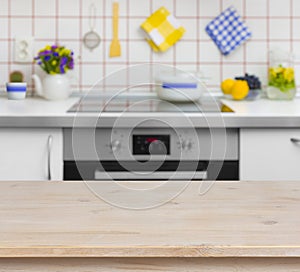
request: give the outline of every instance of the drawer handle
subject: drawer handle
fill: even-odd
[[[300,143],[300,139],[298,138],[291,138],[291,140],[290,138],[291,142],[296,143]]]
[[[53,137],[54,136],[50,135],[49,134],[47,147],[48,151],[47,149],[48,153],[48,180],[50,181],[52,179],[51,170],[51,159],[52,145]]]

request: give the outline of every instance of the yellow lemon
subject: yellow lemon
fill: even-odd
[[[231,94],[231,90],[233,85],[234,85],[235,81],[236,80],[232,79],[228,78],[230,79],[224,79],[226,80],[222,81],[221,85],[221,89],[224,94]]]
[[[231,89],[231,94],[234,100],[241,100],[245,98],[248,95],[249,91],[249,87],[247,81],[241,80],[236,80]]]

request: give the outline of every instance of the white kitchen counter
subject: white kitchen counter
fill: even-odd
[[[250,127],[300,127],[300,98],[297,98],[292,101],[274,101],[263,99],[252,101],[241,101],[241,102],[223,99],[222,102],[233,109],[235,113],[185,113],[184,115],[176,113],[164,113],[163,116],[159,113],[124,113],[101,113],[100,119],[98,113],[83,113],[79,114],[73,113],[67,113],[67,110],[78,101],[79,97],[72,97],[64,101],[49,101],[39,98],[28,98],[19,101],[9,100],[5,97],[0,97],[0,127],[70,127],[74,126],[79,127],[112,126],[117,119],[122,118],[126,118],[126,122],[119,122],[125,127],[131,127],[136,126],[137,122],[147,119],[152,119],[150,122],[153,126],[160,127],[166,126],[161,122],[156,122],[155,120],[163,119],[169,125],[175,127],[183,127],[190,126],[192,122],[194,127],[229,127],[233,128]]]

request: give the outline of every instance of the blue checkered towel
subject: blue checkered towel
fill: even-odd
[[[251,37],[251,32],[242,20],[235,9],[233,7],[229,7],[207,25],[205,30],[215,43],[223,55],[227,55],[244,42]]]

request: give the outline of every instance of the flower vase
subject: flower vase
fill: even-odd
[[[49,100],[63,100],[69,97],[72,92],[71,90],[70,79],[68,75],[66,74],[46,74],[41,82],[40,78],[36,75],[31,76],[33,77],[35,83],[35,87],[37,94]]]

